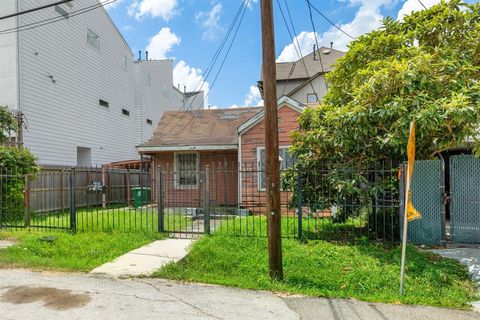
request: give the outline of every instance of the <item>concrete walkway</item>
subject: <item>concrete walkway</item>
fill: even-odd
[[[480,247],[475,245],[467,246],[459,246],[451,245],[445,249],[439,249],[431,250],[432,252],[447,258],[458,260],[461,264],[467,267],[470,277],[480,291]],[[480,300],[472,303],[473,308],[478,312],[480,312]]]
[[[480,246],[471,246],[465,247],[451,246],[445,249],[441,249],[431,250],[432,252],[440,255],[444,257],[453,259],[457,260],[468,268],[469,273],[473,281],[480,287]]]
[[[467,320],[480,319],[480,315],[473,312],[427,307],[370,303],[351,300],[330,299],[280,295],[268,292],[195,284],[183,284],[170,281],[154,279],[118,279],[88,274],[69,274],[39,273],[17,270],[0,270],[0,318],[9,320],[60,319],[105,320],[141,319],[146,320],[154,319],[171,320],[216,319],[241,320],[255,319],[268,320],[451,320]]]
[[[188,239],[167,239],[156,241],[127,253],[110,262],[104,264],[92,270],[91,273],[96,274],[103,274],[115,277],[137,276],[142,275],[149,275],[163,266],[171,262],[175,262],[183,259],[186,255],[190,246],[194,240]]]

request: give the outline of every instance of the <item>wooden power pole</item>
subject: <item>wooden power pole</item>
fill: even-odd
[[[265,169],[267,202],[268,239],[269,261],[269,274],[272,279],[283,280],[282,255],[281,234],[280,193],[280,174],[277,106],[275,44],[274,33],[272,0],[261,0],[262,53],[263,63],[263,78],[265,121]]]

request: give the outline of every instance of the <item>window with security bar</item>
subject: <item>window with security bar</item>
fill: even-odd
[[[258,175],[258,189],[263,191],[266,189],[265,166],[265,148],[260,146],[257,150]],[[294,161],[293,157],[288,150],[291,146],[283,146],[279,148],[279,152],[280,170],[285,170],[289,168],[293,167]]]
[[[175,169],[175,188],[180,189],[197,188],[198,186],[199,157],[197,153],[176,153],[174,165]]]

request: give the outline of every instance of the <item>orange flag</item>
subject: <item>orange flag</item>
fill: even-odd
[[[408,178],[407,189],[408,194],[407,209],[407,221],[410,221],[422,218],[421,213],[416,210],[413,205],[412,200],[410,187],[413,175],[414,166],[415,160],[415,121],[412,121],[410,128],[410,132],[409,137],[407,149],[408,165],[408,175],[407,180]]]

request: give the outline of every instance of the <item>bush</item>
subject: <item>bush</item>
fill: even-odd
[[[36,173],[39,169],[35,163],[35,157],[31,154],[29,150],[0,146],[0,181],[1,185],[0,210],[0,223],[18,223],[23,219],[24,211],[24,198],[25,176]]]

